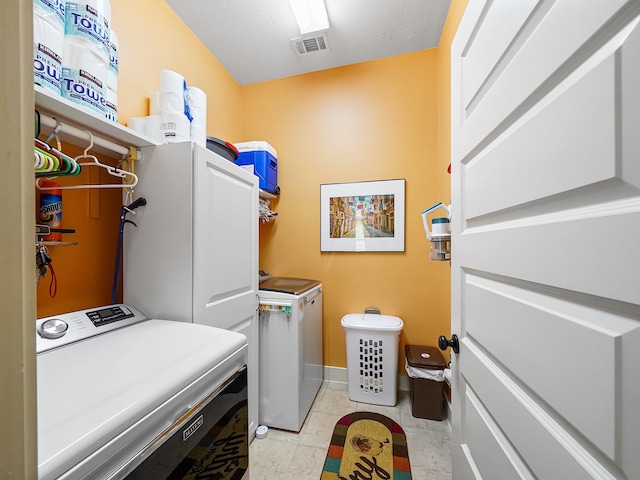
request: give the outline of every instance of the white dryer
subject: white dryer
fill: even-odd
[[[322,324],[322,284],[317,280],[283,277],[273,277],[261,283],[259,291],[260,302],[259,327],[259,414],[260,424],[275,428],[296,431],[300,430],[323,381]]]

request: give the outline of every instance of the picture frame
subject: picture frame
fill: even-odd
[[[321,252],[402,252],[405,248],[405,179],[395,179],[391,180],[367,181],[348,183],[322,184],[320,190],[320,205],[321,237],[320,242]]]

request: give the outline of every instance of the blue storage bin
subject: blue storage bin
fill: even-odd
[[[259,179],[259,188],[270,193],[276,193],[277,181],[277,158],[275,149],[265,142],[248,142],[244,143],[238,143],[234,144],[239,153],[236,163],[241,166],[253,166],[253,172]]]

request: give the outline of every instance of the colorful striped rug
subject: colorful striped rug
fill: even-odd
[[[368,412],[356,412],[343,417],[336,423],[322,473],[321,480],[353,480],[362,479],[411,480],[410,467],[406,439],[403,429],[396,423],[384,415]]]

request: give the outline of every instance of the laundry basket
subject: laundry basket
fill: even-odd
[[[398,337],[403,327],[403,322],[399,317],[367,313],[345,315],[341,321],[346,333],[348,386],[349,398],[353,401],[379,405],[394,406],[397,400]]]

